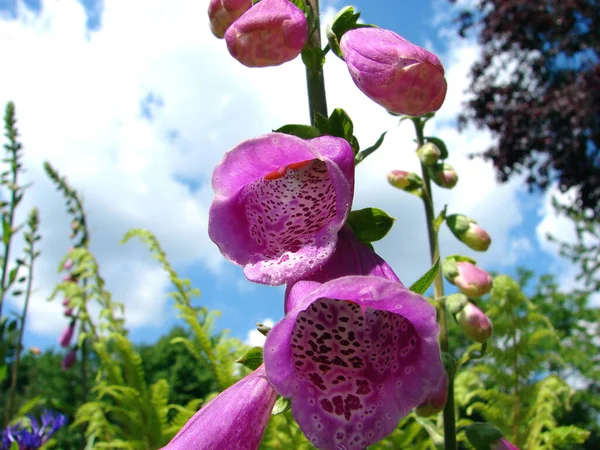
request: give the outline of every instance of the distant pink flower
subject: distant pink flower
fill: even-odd
[[[64,270],[70,270],[73,266],[73,260],[69,259],[67,259],[64,264],[63,267]]]
[[[291,2],[287,0],[262,0],[239,18],[228,28],[225,34],[225,38],[230,54],[245,66],[254,67],[276,66],[292,60],[300,54],[308,38],[308,26],[306,18],[303,12]]]
[[[210,28],[212,32],[216,37],[221,39],[224,38],[225,32],[231,25],[237,19],[249,9],[252,7],[252,0],[210,0],[208,10],[208,14],[210,22]]]
[[[198,411],[186,424],[164,449],[169,450],[190,450],[194,449],[211,450],[257,450],[277,397],[276,392],[266,379],[264,365],[261,365],[258,369],[221,393]]]
[[[341,50],[354,83],[367,96],[391,112],[413,116],[418,116],[438,110],[444,101],[447,88],[443,67],[437,56],[410,42],[393,32],[385,29],[370,27],[348,30],[341,38]]]
[[[62,370],[67,370],[73,366],[76,360],[76,350],[72,348],[66,355],[61,362],[61,366]]]
[[[65,348],[69,347],[75,330],[75,321],[73,320],[63,331],[60,336],[58,341],[61,346]]]
[[[354,155],[350,146],[344,139],[328,136],[307,140],[279,133],[272,133],[242,143],[227,153],[222,161],[214,170],[212,181],[215,197],[209,212],[209,235],[227,259],[244,267],[244,273],[249,280],[265,284],[276,285],[296,281],[321,267],[332,255],[337,242],[337,233],[343,225],[350,210],[354,188]]]
[[[349,276],[332,280],[320,286],[294,305],[294,309],[287,311],[285,318],[275,325],[267,336],[264,349],[264,360],[268,379],[280,394],[291,399],[294,418],[310,442],[317,448],[359,450],[380,440],[392,432],[400,420],[437,388],[444,373],[437,337],[439,332],[435,309],[423,297],[410,291],[397,282],[374,276]]]

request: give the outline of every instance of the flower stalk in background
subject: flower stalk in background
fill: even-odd
[[[252,0],[210,0],[208,11],[210,29],[215,36],[220,39],[223,39],[227,30],[235,20],[236,20],[249,9],[252,7]]]
[[[486,251],[489,247],[491,243],[491,239],[488,233],[474,220],[462,214],[454,214],[446,217],[446,222],[453,234],[470,248],[477,251]]]
[[[444,101],[447,88],[443,67],[438,57],[389,30],[372,27],[351,29],[342,35],[340,44],[342,53],[354,83],[368,97],[391,112],[411,116],[418,116],[438,110]]]
[[[309,441],[319,449],[335,450],[341,447],[349,450],[362,449],[380,440],[392,432],[402,417],[424,401],[439,385],[444,372],[437,337],[439,332],[435,310],[423,297],[408,290],[399,282],[375,276],[348,276],[329,281],[296,302],[283,319],[274,326],[267,336],[264,349],[264,361],[269,381],[282,396],[291,398],[293,415]]]
[[[343,225],[350,210],[354,189],[354,155],[350,146],[344,139],[328,136],[307,140],[279,133],[272,133],[242,143],[227,153],[222,161],[214,170],[212,181],[215,197],[209,212],[209,235],[227,259],[244,267],[244,273],[249,280],[265,284],[276,285],[295,281],[308,275],[322,266],[332,256],[337,240],[337,234]]]
[[[300,54],[308,38],[308,25],[304,12],[288,0],[263,0],[247,11],[238,19],[234,21],[225,33],[225,38],[229,52],[234,58],[247,67],[258,67],[277,66],[294,59]]]
[[[257,449],[265,429],[275,402],[277,398],[277,394],[266,378],[264,364],[253,372],[224,391],[200,409],[186,424],[164,449],[169,450],[189,450],[193,449],[214,450],[236,449],[241,450],[253,450]]]
[[[77,349],[73,348],[67,353],[61,362],[61,367],[62,371],[70,369],[74,364],[76,360],[77,353]]]

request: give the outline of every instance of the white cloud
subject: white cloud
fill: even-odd
[[[255,328],[247,332],[245,341],[244,342],[245,344],[253,347],[258,346],[263,347],[266,337]],[[259,322],[268,327],[274,327],[274,322],[271,318],[267,318]]]

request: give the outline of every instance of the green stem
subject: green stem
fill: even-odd
[[[423,200],[427,224],[431,260],[432,264],[439,259],[440,254],[437,230],[434,229],[434,205],[431,187],[431,181],[426,167],[421,163],[421,168],[423,183]],[[440,334],[439,339],[441,351],[449,354],[448,323],[445,302],[443,281],[441,270],[434,280],[434,297],[437,303],[437,311],[440,330]],[[457,450],[456,433],[456,425],[454,399],[454,382],[453,377],[449,377],[449,381],[447,401],[443,413],[445,450]],[[420,118],[414,118],[413,121],[417,137],[418,147],[422,146],[425,142],[423,132],[424,124]]]
[[[306,75],[309,106],[309,110],[311,125],[315,125],[315,116],[317,113],[327,117],[328,115],[324,79],[323,66],[319,64],[318,67],[306,67]],[[310,24],[312,32],[304,48],[308,50],[312,48],[317,49],[321,49],[319,9],[319,0],[307,0],[307,3],[313,14],[314,22]]]
[[[31,294],[32,283],[35,255],[34,241],[32,239],[31,247],[30,260],[28,266],[29,270],[24,304],[21,319],[21,323],[16,350],[16,356],[13,366],[9,400],[7,406],[6,423],[10,422],[13,412],[18,374],[19,367],[22,348],[22,344],[28,307]]]

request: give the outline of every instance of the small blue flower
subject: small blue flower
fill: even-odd
[[[29,422],[29,427],[20,422],[3,430],[0,434],[0,441],[1,445],[0,450],[9,450],[15,441],[18,445],[19,450],[36,450],[46,443],[55,432],[66,424],[67,420],[65,415],[47,410],[44,410],[41,417],[41,424],[34,416],[28,416]]]

